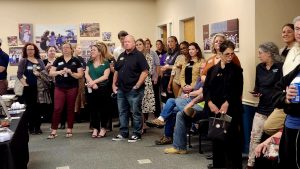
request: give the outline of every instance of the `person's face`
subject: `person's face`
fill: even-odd
[[[175,49],[177,44],[175,40],[172,38],[168,38],[168,47],[171,49]]]
[[[189,47],[189,53],[191,57],[195,57],[199,51],[195,48],[196,47],[192,45],[190,46]]]
[[[71,55],[72,54],[72,50],[69,44],[65,44],[62,46],[63,52],[63,54],[66,55]]]
[[[100,55],[99,51],[98,51],[97,47],[93,46],[92,45],[91,52],[91,58],[94,59]]]
[[[216,49],[216,51],[219,51],[220,45],[224,42],[224,38],[220,36],[217,36],[214,41],[214,49]]]
[[[231,62],[234,55],[234,50],[230,48],[227,48],[223,53],[221,57],[221,58],[224,63],[230,63]]]
[[[134,39],[130,36],[126,36],[124,40],[124,48],[127,50],[131,50],[135,48],[135,43]]]
[[[35,51],[34,46],[32,45],[28,45],[26,48],[26,50],[28,57],[34,57]]]
[[[182,44],[180,46],[180,53],[184,55],[188,55],[189,51],[188,52],[188,47],[186,45]]]
[[[157,43],[156,41],[156,46],[157,50],[161,50],[162,48],[162,44],[158,41]]]
[[[297,42],[300,42],[300,21],[298,21],[294,24],[295,32],[295,38]]]
[[[145,41],[145,49],[148,51],[150,51],[151,45],[149,41]]]
[[[76,54],[80,56],[81,54],[81,50],[82,52],[81,47],[82,46],[77,46],[75,50]]]
[[[140,51],[143,52],[145,48],[142,42],[141,41],[137,41],[136,44],[137,51],[138,50]]]
[[[282,36],[283,42],[288,43],[293,42],[295,37],[294,32],[294,30],[288,26],[284,26],[286,27],[283,27],[282,32]]]
[[[121,36],[119,40],[120,40],[121,45],[124,46],[124,42],[125,38],[124,36]]]
[[[48,53],[47,54],[49,58],[54,58],[56,53],[56,51],[54,47],[50,47],[48,50]]]
[[[262,51],[264,50],[259,49],[258,52],[258,57],[262,63],[266,63],[271,57],[271,54],[267,52]]]

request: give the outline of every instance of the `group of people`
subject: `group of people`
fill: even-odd
[[[164,135],[154,143],[158,145],[172,144],[171,148],[167,148],[163,151],[168,154],[187,154],[186,136],[191,127],[195,127],[194,121],[226,115],[231,117],[230,126],[226,130],[224,139],[212,139],[213,156],[213,162],[207,168],[242,168],[242,116],[243,70],[239,60],[234,51],[235,45],[222,34],[216,34],[212,39],[211,49],[213,54],[208,60],[203,57],[201,49],[197,43],[179,42],[175,36],[168,37],[167,50],[161,40],[156,41],[156,52],[151,49],[152,45],[149,39],[136,39],[125,31],[120,31],[118,35],[121,44],[111,55],[105,43],[98,42],[91,46],[91,58],[86,64],[80,56],[80,46],[75,47],[75,52],[71,43],[63,43],[62,48],[62,56],[55,58],[56,50],[55,46],[47,46],[47,59],[41,60],[38,47],[33,43],[26,43],[23,49],[23,57],[18,66],[17,77],[24,86],[23,97],[26,104],[26,115],[28,119],[29,133],[34,134],[41,134],[41,106],[51,105],[52,117],[51,131],[47,139],[54,139],[58,136],[57,131],[63,112],[67,113],[67,127],[65,137],[69,138],[73,136],[74,112],[78,112],[85,104],[85,93],[87,100],[92,138],[101,138],[105,136],[111,122],[113,107],[118,106],[120,129],[118,135],[112,138],[113,141],[127,140],[132,143],[140,140],[148,127],[164,127]],[[300,122],[298,113],[300,109],[298,101],[292,101],[299,92],[293,83],[300,83],[300,55],[299,50],[300,36],[300,15],[294,19],[293,24],[285,24],[282,29],[282,38],[286,45],[281,51],[273,42],[266,42],[259,45],[258,50],[258,57],[261,61],[256,68],[255,86],[251,94],[255,97],[259,97],[259,103],[253,121],[247,168],[261,168],[265,167],[294,168],[299,167],[298,160],[299,156],[298,145]],[[0,95],[5,94],[7,86],[7,72],[8,56],[0,49]],[[263,161],[264,157],[270,157],[270,145],[275,143],[276,138],[280,138],[279,152],[274,156],[280,160]],[[129,133],[129,118],[132,119],[133,134]],[[148,119],[148,114],[154,114],[155,119]],[[116,103],[112,102],[116,95]]]

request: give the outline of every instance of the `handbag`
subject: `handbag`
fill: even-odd
[[[209,121],[208,138],[212,140],[224,141],[227,134],[228,129],[230,125],[230,121],[232,120],[225,120],[229,118],[224,116],[229,116],[225,114],[222,114],[220,118],[217,118],[215,114],[215,117],[211,117],[210,116]]]
[[[24,95],[23,94],[24,87],[20,80],[17,78],[16,77],[14,87],[14,91],[15,95],[20,96]]]

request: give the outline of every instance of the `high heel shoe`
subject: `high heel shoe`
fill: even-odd
[[[94,130],[91,137],[93,138],[97,138],[98,136],[98,131],[94,132]]]
[[[98,135],[98,138],[102,138],[106,136],[106,131],[107,133],[106,129],[101,129]]]

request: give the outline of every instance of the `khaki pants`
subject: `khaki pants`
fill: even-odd
[[[279,109],[275,108],[274,110],[269,116],[265,122],[264,127],[264,132],[269,135],[273,135],[274,134],[284,127],[284,123],[286,116],[286,115],[283,110],[284,109]]]

